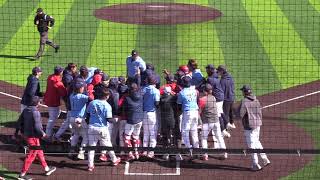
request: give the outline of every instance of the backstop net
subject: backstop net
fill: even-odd
[[[46,173],[42,159],[42,150],[48,166],[57,168],[48,179],[192,179],[196,178],[211,179],[320,179],[319,166],[319,115],[320,91],[319,48],[320,4],[319,0],[266,0],[262,1],[246,0],[179,0],[175,1],[131,0],[28,0],[0,0],[0,179],[15,179],[25,174],[37,179],[44,179]],[[28,164],[35,159],[34,163],[28,169]],[[40,106],[35,95],[40,97]],[[90,162],[87,160],[91,151]],[[40,121],[43,126],[37,126]]]

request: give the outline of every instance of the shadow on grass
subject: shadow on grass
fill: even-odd
[[[34,56],[22,56],[12,55],[8,55],[2,54],[1,56],[0,54],[0,58],[11,58],[20,59],[32,61],[34,61],[37,59],[34,59]],[[44,55],[41,57],[48,57],[52,55],[50,55]]]

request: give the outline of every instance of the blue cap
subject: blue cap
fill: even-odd
[[[54,73],[57,74],[59,74],[64,71],[64,68],[60,66],[56,66],[54,69]]]
[[[79,89],[86,86],[87,85],[83,82],[81,81],[77,81],[79,82],[76,82],[75,87],[77,89]]]

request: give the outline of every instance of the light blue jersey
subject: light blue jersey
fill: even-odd
[[[73,93],[72,93],[69,98],[70,102],[71,109],[70,114],[71,117],[78,117],[83,118],[85,114],[86,106],[87,101],[88,103],[88,98],[90,98],[86,95],[78,93],[77,94]]]
[[[149,85],[143,88],[143,111],[152,112],[156,111],[156,109],[155,102],[160,101],[160,91],[153,86],[153,85]]]
[[[142,72],[146,70],[146,65],[144,61],[141,57],[138,56],[134,62],[131,56],[129,56],[126,61],[127,71],[127,76],[131,78],[134,78],[136,73],[136,71],[139,67],[141,69],[141,73]]]
[[[87,110],[88,113],[90,114],[89,125],[97,127],[104,127],[108,125],[107,118],[112,118],[112,109],[110,105],[106,100],[102,100],[96,99],[89,103]]]
[[[184,88],[178,95],[177,103],[182,105],[182,110],[185,111],[189,111],[198,110],[197,97],[197,92],[194,86],[192,86],[188,88]]]

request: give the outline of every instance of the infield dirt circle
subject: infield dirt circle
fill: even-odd
[[[105,7],[95,10],[94,15],[99,19],[107,20],[113,22],[132,24],[149,25],[165,25],[184,24],[204,22],[208,21],[213,20],[223,15],[219,10],[209,7],[193,4],[171,3],[129,3],[127,4],[121,4]]]

